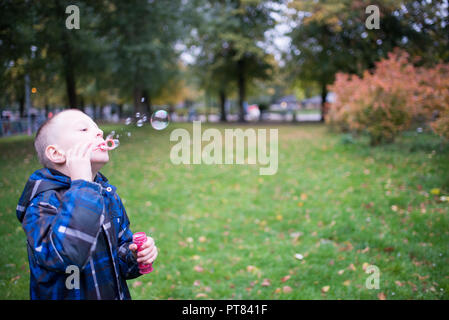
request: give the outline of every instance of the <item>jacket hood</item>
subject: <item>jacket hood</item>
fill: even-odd
[[[48,168],[43,168],[35,171],[29,178],[25,186],[16,209],[16,213],[18,220],[22,223],[26,211],[32,199],[41,193],[50,190],[68,189],[71,184],[71,178],[56,170]],[[95,181],[96,182],[102,185],[107,184],[108,179],[98,171]]]

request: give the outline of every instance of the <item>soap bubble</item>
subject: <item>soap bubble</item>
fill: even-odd
[[[126,117],[125,124],[126,125],[130,125],[132,122],[132,118],[128,117],[127,119]]]
[[[147,116],[145,115],[144,114],[142,118],[143,122],[146,122],[147,120]]]
[[[138,128],[139,127],[142,127],[144,123],[145,122],[141,119],[139,119],[136,124]]]
[[[130,137],[131,136],[131,132],[127,132],[127,136]]]
[[[169,117],[167,111],[163,110],[156,110],[151,117],[151,125],[154,129],[158,130],[162,130],[166,128],[168,126],[169,122]]]
[[[137,117],[135,118],[140,118],[140,112],[137,112],[135,116]]]

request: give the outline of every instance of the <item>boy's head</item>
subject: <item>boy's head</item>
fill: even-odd
[[[66,152],[80,142],[93,142],[93,149],[104,141],[103,132],[90,117],[81,111],[76,109],[70,109],[61,112],[45,122],[37,131],[34,144],[40,163],[45,167],[55,169],[60,169],[65,166],[66,156]],[[107,152],[99,149],[91,153],[91,163],[93,169],[99,169],[110,160]]]

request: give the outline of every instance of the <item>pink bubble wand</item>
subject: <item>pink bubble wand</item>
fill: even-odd
[[[147,237],[145,233],[146,232],[138,232],[133,235],[133,243],[137,245],[137,252],[140,252],[142,249],[142,245],[147,241]],[[139,263],[138,266],[141,274],[145,274],[149,273],[153,271],[152,263],[149,264]]]
[[[100,149],[104,151],[108,150],[112,150],[116,148],[120,145],[120,143],[118,139],[107,138],[106,140],[95,148],[92,150],[95,151]]]

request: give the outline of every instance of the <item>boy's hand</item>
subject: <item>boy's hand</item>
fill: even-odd
[[[147,241],[141,246],[141,251],[137,252],[137,245],[133,243],[129,247],[129,248],[133,253],[136,258],[138,263],[149,264],[155,261],[156,258],[158,254],[157,246],[156,248],[153,238],[149,237],[147,237]]]
[[[69,175],[72,181],[75,180],[82,179],[88,181],[92,181],[91,156],[93,142],[81,142],[76,145],[72,148],[67,151],[66,156],[66,166],[69,172]]]

